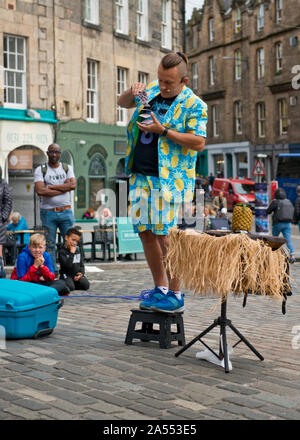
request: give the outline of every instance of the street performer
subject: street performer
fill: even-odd
[[[180,289],[180,280],[173,278],[166,272],[163,261],[168,245],[168,232],[171,227],[177,225],[179,209],[183,203],[192,202],[194,193],[197,153],[203,151],[205,144],[207,116],[207,105],[187,87],[187,57],[181,52],[167,54],[161,61],[158,68],[158,79],[149,84],[135,83],[118,98],[118,105],[125,108],[137,107],[128,125],[128,145],[126,157],[126,173],[131,174],[130,183],[130,211],[135,232],[139,233],[147,262],[151,271],[155,288],[145,291],[148,298],[141,302],[140,308],[170,313],[184,310],[184,299]],[[152,112],[147,115],[147,108]]]

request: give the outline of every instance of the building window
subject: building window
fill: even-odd
[[[286,135],[288,132],[288,112],[287,101],[285,98],[278,100],[279,110],[279,134],[282,135]]]
[[[242,61],[241,56],[242,58],[241,52],[239,49],[234,52],[235,68],[235,80],[240,80],[242,76]]]
[[[197,90],[198,88],[198,64],[196,63],[192,63],[192,86],[194,90]]]
[[[234,105],[235,126],[235,134],[239,135],[242,134],[242,103],[241,101],[237,101]]]
[[[276,23],[280,23],[282,20],[283,9],[282,8],[282,0],[275,0],[275,9]]]
[[[144,41],[148,41],[148,0],[138,0],[137,3],[137,38]]]
[[[148,82],[148,74],[144,72],[138,72],[138,82],[145,84],[149,83]]]
[[[265,112],[265,104],[263,103],[258,103],[257,106],[257,119],[258,131],[258,135],[260,138],[264,138],[266,135],[266,128],[265,123],[266,125]]]
[[[86,21],[90,23],[98,25],[99,23],[99,0],[85,0],[85,21]]]
[[[257,22],[257,30],[260,31],[264,28],[264,4],[260,4],[258,9]]]
[[[123,34],[127,35],[128,33],[128,0],[115,0],[116,6],[116,31]]]
[[[257,79],[261,79],[264,78],[264,50],[265,49],[261,48],[257,50]]]
[[[214,59],[213,57],[209,57],[209,85],[212,86],[215,84],[215,74]]]
[[[282,72],[282,63],[283,61],[282,56],[283,46],[281,42],[277,42],[275,46],[276,58],[276,74],[278,74]]]
[[[24,37],[9,35],[4,35],[3,46],[3,56],[4,78],[4,107],[22,108],[26,108],[27,103],[26,96],[26,43]]]
[[[119,67],[117,69],[117,98],[119,98],[126,89],[127,79],[127,73],[126,69]],[[126,109],[119,106],[117,106],[117,125],[126,125],[127,121],[127,116]]]
[[[101,189],[105,188],[106,168],[105,161],[103,157],[100,153],[96,153],[92,158],[90,163],[89,172],[89,207],[95,210],[99,207],[100,202],[97,197],[98,193]]]
[[[235,18],[235,33],[239,33],[241,30],[242,25],[241,12],[240,8],[239,7],[236,11]]]
[[[209,21],[209,41],[212,42],[214,41],[214,18],[210,18]]]
[[[217,105],[213,105],[212,108],[212,113],[213,131],[213,137],[218,137],[219,135],[219,110]]]
[[[87,63],[87,120],[90,122],[98,122],[98,67],[98,63],[94,61],[88,60]]]
[[[171,0],[162,0],[161,6],[162,8],[162,12],[161,33],[161,43],[162,47],[168,49],[172,50],[172,9]]]

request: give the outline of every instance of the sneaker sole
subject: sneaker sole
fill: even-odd
[[[185,311],[184,310],[184,306],[175,310],[165,310],[157,308],[154,305],[153,307],[152,305],[151,310],[164,313],[171,314],[175,314],[181,312]]]

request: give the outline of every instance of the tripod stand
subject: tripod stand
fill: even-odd
[[[253,352],[260,360],[264,360],[263,356],[252,346],[249,342],[233,325],[226,315],[227,303],[227,298],[221,303],[221,316],[214,320],[214,323],[212,324],[206,329],[187,344],[181,349],[175,353],[175,357],[177,357],[186,350],[190,347],[196,342],[199,341],[221,361],[224,359],[225,372],[229,374],[229,360],[227,347],[226,326],[229,326],[233,332],[237,334],[240,339],[233,347],[237,346],[240,342],[244,342]],[[220,344],[219,355],[213,350],[204,342],[201,339],[214,328],[219,325],[220,327]]]

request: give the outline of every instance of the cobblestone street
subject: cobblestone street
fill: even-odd
[[[293,296],[288,298],[286,316],[281,313],[281,303],[257,296],[249,297],[245,308],[241,307],[244,299],[230,297],[228,304],[228,317],[266,359],[262,362],[242,343],[237,346],[230,358],[234,369],[227,375],[223,368],[195,358],[195,354],[205,348],[199,341],[178,357],[174,357],[178,347],[176,342],[172,342],[172,349],[160,349],[157,342],[142,342],[134,339],[132,346],[124,344],[131,309],[138,307],[138,303],[128,299],[84,297],[66,298],[60,311],[57,325],[52,335],[36,340],[30,339],[6,341],[6,349],[0,351],[1,388],[0,393],[0,418],[10,420],[28,419],[83,420],[145,420],[264,419],[300,419],[300,342],[298,337],[300,322],[300,263],[295,263],[291,271],[294,281]],[[90,273],[91,287],[88,295],[138,295],[141,289],[151,286],[151,275],[143,261],[128,263],[108,264],[102,272]],[[186,291],[184,321],[187,343],[214,321],[220,315],[220,305],[216,299],[197,297]],[[203,339],[212,347],[218,348],[218,328]],[[228,341],[231,346],[239,340],[228,328]]]

